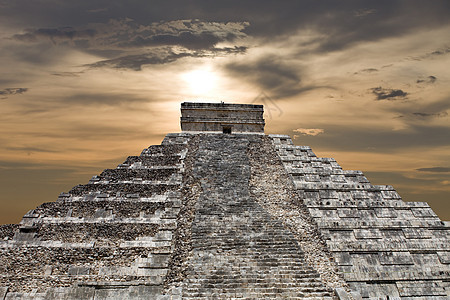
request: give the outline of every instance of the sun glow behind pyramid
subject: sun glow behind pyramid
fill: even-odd
[[[190,92],[196,96],[200,96],[205,95],[213,90],[217,87],[218,77],[215,73],[207,69],[196,69],[198,70],[193,70],[183,74],[182,77],[183,81],[185,82]]]

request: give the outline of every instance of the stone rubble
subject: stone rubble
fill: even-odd
[[[306,260],[317,270],[321,277],[322,281],[332,288],[348,288],[337,268],[334,258],[328,250],[324,239],[319,231],[316,223],[309,213],[303,201],[299,196],[286,172],[279,157],[272,146],[271,139],[264,137],[262,143],[251,143],[248,154],[251,161],[252,172],[251,181],[252,192],[255,198],[271,215],[282,221],[285,226],[294,234],[306,256]]]
[[[181,202],[182,200],[180,211],[177,216],[177,227],[174,233],[174,250],[168,264],[169,270],[164,283],[165,288],[176,287],[185,279],[187,271],[188,256],[192,249],[191,240],[192,234],[191,229],[195,214],[195,208],[201,192],[200,181],[193,176],[193,167],[195,162],[195,158],[194,154],[198,152],[199,137],[197,136],[190,139],[187,145],[187,154],[184,160],[184,173],[181,191]]]

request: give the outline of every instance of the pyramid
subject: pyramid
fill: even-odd
[[[361,171],[343,170],[333,158],[317,158],[309,146],[295,146],[288,135],[264,135],[263,105],[185,102],[181,104],[181,133],[168,133],[161,144],[148,147],[138,156],[131,156],[114,169],[107,169],[83,185],[76,186],[53,202],[45,203],[27,213],[19,224],[0,226],[0,299],[308,299],[450,299],[450,262],[449,223],[441,221],[425,202],[404,202],[392,186],[372,185]]]

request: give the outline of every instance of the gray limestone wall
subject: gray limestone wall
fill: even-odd
[[[450,260],[449,223],[441,221],[425,202],[403,202],[395,190],[390,186],[372,186],[361,171],[342,170],[335,160],[330,158],[318,158],[308,146],[294,146],[289,136],[271,135],[274,147],[288,172],[300,196],[317,223],[322,236],[326,238],[326,243],[346,281],[352,289],[358,291],[363,298],[375,299],[447,299],[450,295]]]

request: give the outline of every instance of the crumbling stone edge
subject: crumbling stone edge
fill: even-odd
[[[332,255],[328,250],[324,239],[320,232],[316,223],[310,214],[305,204],[296,190],[290,177],[286,171],[279,156],[274,149],[270,137],[264,136],[262,143],[250,143],[248,151],[248,156],[250,160],[251,169],[251,191],[260,204],[272,215],[282,221],[285,227],[289,229],[297,239],[299,244],[304,252],[308,264],[318,271],[323,282],[335,291],[337,297],[343,296],[346,292],[349,297],[343,299],[353,299],[348,286],[339,271]],[[335,290],[339,288],[339,293]]]
[[[164,289],[167,291],[176,286],[180,285],[186,276],[188,268],[188,258],[192,249],[191,238],[192,234],[191,231],[192,223],[194,219],[197,200],[202,191],[200,183],[198,179],[194,177],[193,166],[194,166],[197,150],[199,146],[199,136],[194,136],[187,142],[187,153],[184,162],[184,170],[181,191],[181,197],[182,203],[180,211],[177,217],[177,227],[174,233],[174,250],[168,264],[168,272],[164,282]]]

